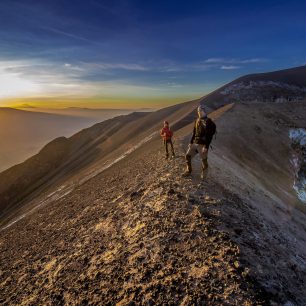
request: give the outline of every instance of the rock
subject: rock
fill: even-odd
[[[239,228],[235,228],[234,231],[237,235],[241,235],[241,234],[243,231],[243,229]]]
[[[283,305],[286,306],[295,306],[295,304],[293,302],[289,301],[288,301]]]
[[[236,269],[240,268],[240,265],[238,261],[236,261],[234,262],[234,266]]]
[[[168,195],[172,195],[176,193],[175,192],[173,188],[169,189],[167,193]]]

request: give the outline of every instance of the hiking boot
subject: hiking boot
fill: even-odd
[[[187,167],[186,172],[187,172],[191,173],[192,171],[191,157],[190,155],[186,155],[185,157],[186,161],[186,165]]]
[[[182,177],[190,177],[191,175],[191,171],[190,173],[187,169],[182,175]]]
[[[202,180],[206,179],[208,170],[208,165],[207,158],[204,158],[202,161],[202,167],[201,178]]]
[[[204,170],[202,170],[201,175],[201,180],[205,180],[207,177],[208,169]]]

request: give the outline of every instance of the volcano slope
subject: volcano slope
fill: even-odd
[[[132,154],[127,162],[122,161],[84,184],[77,190],[56,202],[35,212],[3,232],[1,251],[2,273],[1,291],[2,304],[34,304],[93,303],[97,304],[160,303],[211,303],[215,302],[246,303],[256,300],[254,286],[237,264],[239,253],[238,247],[232,243],[227,235],[217,230],[217,219],[208,213],[204,213],[194,197],[188,197],[192,182],[180,180],[181,159],[165,162],[159,148],[161,142],[153,141]],[[216,200],[206,198],[206,203],[215,203]],[[9,243],[18,232],[14,244]]]
[[[152,113],[135,113],[105,121],[83,130],[69,138],[62,137],[54,140],[46,146],[36,155],[19,165],[13,167],[0,174],[0,227],[27,213],[32,209],[45,204],[68,193],[80,184],[101,172],[107,167],[151,138],[156,134],[163,120],[170,121],[173,129],[178,130],[189,124],[195,117],[195,108],[201,102],[211,111],[233,101],[238,105],[245,103],[249,105],[255,105],[254,111],[258,111],[262,106],[271,104],[270,121],[269,126],[273,126],[273,120],[277,124],[283,121],[284,114],[277,112],[277,105],[270,102],[287,99],[298,105],[301,98],[306,99],[306,85],[305,80],[306,66],[267,73],[254,74],[241,77],[200,99],[168,107]],[[245,149],[250,153],[249,146],[244,139],[250,139],[250,135],[243,133],[232,144],[227,139],[233,139],[232,135],[223,139],[224,148],[227,154],[233,155],[238,163],[241,158],[237,155],[242,148],[241,143],[245,144]],[[282,184],[277,184],[276,188],[280,189],[285,186],[287,194],[277,191],[291,203],[297,198],[292,194],[290,170],[285,173],[277,171],[282,175]],[[278,128],[274,126],[270,134],[262,133],[270,139],[274,132],[276,146],[288,152],[288,146],[279,146],[278,135],[274,130]],[[291,118],[286,128],[296,121],[300,127],[305,117],[302,111],[302,115],[296,114],[302,119]],[[249,160],[246,164],[251,172],[257,167],[258,158],[255,164],[250,163],[251,154],[247,154]],[[281,154],[286,160],[280,162],[276,168],[282,163],[284,169],[288,163],[287,155]],[[259,152],[253,152],[260,156],[261,145],[264,141],[262,136],[258,141]],[[265,161],[266,172],[276,170]],[[242,130],[247,129],[248,121],[244,120]],[[283,129],[282,142],[289,132]],[[262,152],[266,158],[270,145]],[[258,133],[262,132],[258,123],[256,127]],[[241,118],[238,115],[234,122],[238,123]],[[285,111],[291,112],[291,103]],[[273,112],[273,106],[279,117],[279,119]],[[273,184],[271,180],[265,180],[267,184]],[[237,152],[235,148],[238,143],[240,147]],[[243,116],[250,118],[248,114],[244,112]],[[274,150],[274,157],[278,157]],[[266,103],[253,103],[259,101]],[[267,176],[263,175],[260,179]],[[273,165],[277,164],[272,161]]]
[[[180,178],[185,164],[184,153],[191,129],[190,125],[177,130],[175,144],[177,159],[165,161],[159,138],[153,138],[104,171],[92,177],[66,195],[42,206],[1,232],[1,273],[0,278],[1,304],[20,305],[42,304],[47,305],[79,304],[106,305],[158,304],[253,305],[265,304],[278,305],[292,303],[299,305],[305,304],[305,251],[285,234],[290,230],[280,228],[281,224],[272,219],[256,202],[256,195],[260,202],[262,190],[253,190],[252,201],[237,187],[248,189],[247,184],[240,181],[239,164],[232,158],[231,172],[224,173],[227,143],[220,145],[219,139],[226,136],[226,128],[220,128],[218,137],[215,143],[216,148],[210,154],[210,172],[206,181],[200,183],[197,171],[191,179]],[[221,127],[227,122],[233,123],[230,118],[239,108],[229,106],[211,115]],[[271,197],[264,202],[273,209],[272,191],[262,197]],[[301,224],[297,222],[295,229],[302,233]],[[292,207],[291,211],[298,215],[296,208]],[[195,168],[200,161],[194,160]]]
[[[169,120],[178,127],[190,121],[197,101],[192,101],[166,108],[153,113],[134,113],[105,121],[83,130],[69,138],[61,137],[54,140],[45,146],[39,153],[20,164],[0,173],[0,225],[2,226],[25,214],[30,210],[68,193],[78,185],[96,175],[104,169],[154,136],[164,120]]]

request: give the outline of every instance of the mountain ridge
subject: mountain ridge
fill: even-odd
[[[190,181],[180,177],[184,164],[184,153],[189,137],[184,130],[190,130],[190,125],[178,131],[175,146],[178,158],[167,162],[160,148],[160,139],[154,138],[130,154],[127,162],[123,159],[78,187],[67,195],[42,207],[2,232],[2,259],[15,271],[12,275],[7,269],[2,274],[4,302],[15,304],[32,302],[55,303],[120,303],[124,305],[131,303],[154,302],[158,304],[171,303],[188,305],[193,303],[213,305],[217,303],[268,304],[303,303],[303,267],[298,263],[299,259],[286,255],[296,253],[296,247],[283,231],[276,230],[276,224],[267,222],[261,212],[215,180],[216,176],[212,173],[207,181],[201,182],[197,169],[201,166],[195,161],[195,175]],[[230,107],[211,115],[217,123],[224,115],[234,111],[235,106]],[[11,248],[18,249],[22,259],[16,255],[7,257]],[[19,231],[20,236],[11,247],[7,244]],[[9,289],[16,282],[26,287],[18,286],[13,295]],[[31,235],[36,232],[37,243],[32,245]],[[271,252],[278,255],[278,262],[270,256]],[[221,165],[212,172],[219,174]],[[31,244],[34,252],[28,251]]]

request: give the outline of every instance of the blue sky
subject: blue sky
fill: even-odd
[[[306,3],[302,1],[179,1],[160,1],[42,0],[1,0],[0,5],[0,78],[0,99],[31,97],[101,98],[101,102],[108,100],[116,101],[127,99],[148,99],[168,102],[173,98],[183,100],[199,97],[237,77],[246,74],[280,69],[306,64]]]

